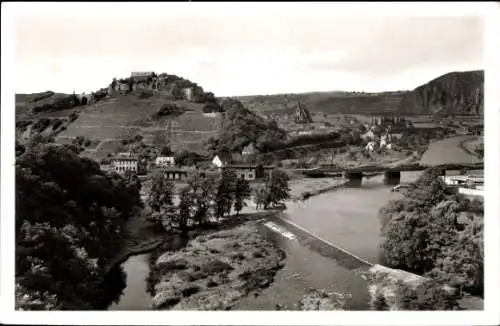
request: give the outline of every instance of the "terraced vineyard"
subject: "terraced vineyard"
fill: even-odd
[[[79,117],[62,132],[58,136],[58,143],[66,139],[81,136],[92,140],[101,142],[94,151],[96,156],[101,156],[105,153],[118,150],[120,140],[140,134],[146,144],[165,145],[169,142],[174,150],[186,149],[198,152],[204,152],[203,143],[208,137],[217,135],[220,125],[221,117],[207,117],[203,115],[202,110],[203,104],[193,103],[185,101],[170,101],[159,95],[144,99],[140,99],[135,95],[117,95],[119,96],[107,99],[81,109]],[[168,103],[173,103],[186,109],[185,113],[178,116],[172,116],[156,119],[152,118],[161,106]],[[66,117],[71,112],[54,112]]]

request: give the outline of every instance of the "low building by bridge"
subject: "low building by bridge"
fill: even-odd
[[[484,196],[484,178],[477,176],[467,176],[461,175],[459,176],[446,176],[442,177],[443,181],[446,183],[449,188],[454,189],[459,193],[468,196]]]

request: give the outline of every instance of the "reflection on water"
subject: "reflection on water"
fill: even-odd
[[[402,198],[400,193],[390,191],[391,187],[383,184],[383,175],[363,178],[361,185],[355,184],[316,196],[304,201],[288,202],[286,214],[288,219],[318,236],[372,263],[381,263],[378,210],[392,199]],[[348,310],[363,310],[368,308],[368,295],[366,282],[352,271],[347,263],[330,258],[322,252],[322,248],[290,240],[263,226],[260,231],[269,240],[279,244],[287,254],[286,265],[275,277],[275,282],[258,297],[249,297],[242,300],[234,309],[263,310],[275,309],[277,303],[293,310],[306,288],[324,288],[328,290],[352,294],[352,298],[347,301]],[[150,309],[151,297],[147,290],[147,280],[150,268],[149,260],[150,253],[131,257],[115,271],[113,281],[116,287],[124,286],[125,274],[127,286],[120,297],[108,308],[112,310],[139,310]],[[422,172],[402,172],[401,183],[414,182]]]
[[[141,254],[143,255],[132,256],[124,263],[123,263],[121,268],[125,271],[124,276],[126,273],[126,287],[121,297],[118,298],[107,310],[143,310],[150,309],[151,297],[147,291],[146,280],[149,273],[149,264],[148,260],[149,254]]]
[[[401,193],[391,192],[391,186],[384,185],[383,175],[363,178],[361,186],[350,186],[316,196],[302,202],[287,202],[287,218],[318,236],[372,263],[380,263],[380,237],[379,233],[380,227],[378,212],[390,200],[401,198]],[[414,182],[423,172],[403,172],[401,176],[401,183]]]
[[[121,266],[116,266],[109,271],[105,276],[102,285],[103,289],[103,297],[96,299],[95,305],[97,309],[101,310],[105,309],[112,304],[119,302],[121,296],[127,284],[125,272]]]
[[[342,266],[334,260],[325,257],[307,247],[295,240],[288,239],[262,225],[258,230],[266,239],[279,245],[285,252],[287,256],[285,266],[276,275],[273,284],[258,296],[250,296],[244,299],[235,306],[233,310],[274,310],[277,305],[284,306],[288,310],[298,310],[297,304],[307,289],[325,289],[330,292],[338,292],[344,294],[350,294],[346,303],[346,310],[364,310],[368,309],[369,296],[366,282],[352,271]]]

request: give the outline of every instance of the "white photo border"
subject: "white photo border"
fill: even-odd
[[[329,325],[333,324],[352,325],[491,325],[500,324],[498,311],[500,286],[499,281],[499,247],[500,215],[499,194],[500,178],[498,170],[500,166],[499,156],[500,152],[500,90],[500,4],[493,2],[466,2],[350,3],[277,3],[273,2],[259,3],[123,3],[36,3],[2,3],[1,32],[2,51],[1,90],[1,221],[0,254],[1,298],[0,322],[14,324],[42,324],[63,325],[67,324],[110,325],[292,325]],[[456,16],[477,15],[485,17],[485,151],[485,257],[489,257],[485,262],[485,302],[484,311],[432,312],[403,312],[399,311],[383,312],[334,311],[330,312],[297,312],[281,311],[271,312],[217,311],[205,312],[198,311],[82,312],[20,312],[14,310],[14,213],[15,201],[14,176],[15,152],[14,85],[11,81],[15,76],[15,51],[14,26],[15,17],[19,12],[48,15],[79,11],[81,15],[111,15],[120,13],[134,15],[161,14],[162,9],[181,13],[218,14],[230,14],[233,10],[254,11],[274,15],[287,11],[316,14],[370,16],[388,15],[439,16]]]

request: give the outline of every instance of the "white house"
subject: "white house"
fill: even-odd
[[[206,117],[215,118],[220,116],[221,114],[218,112],[211,112],[207,113],[203,113],[203,115]]]
[[[156,166],[163,167],[173,167],[175,164],[175,158],[171,156],[166,157],[164,156],[160,156],[162,157],[157,157],[155,161]]]
[[[114,171],[114,166],[112,161],[108,159],[102,159],[100,162],[100,166],[101,170],[106,172],[110,171]]]
[[[374,141],[370,141],[365,147],[365,150],[367,150],[371,152],[375,150],[376,143]]]
[[[446,184],[450,186],[467,186],[467,184],[470,188],[477,189],[484,186],[484,178],[480,177],[464,176],[460,175],[462,176],[454,176],[442,177],[442,179],[445,183]]]
[[[257,150],[256,149],[253,143],[250,143],[249,145],[245,147],[242,151],[242,155],[250,155],[255,154]]]
[[[221,168],[225,166],[225,162],[223,162],[223,160],[217,155],[213,158],[212,162],[216,167]]]
[[[127,171],[137,172],[138,170],[138,161],[137,159],[132,157],[128,158],[124,157],[116,157],[112,159],[111,159],[114,169],[114,171],[121,174],[126,172]]]
[[[361,138],[366,141],[369,139],[374,140],[376,137],[375,133],[371,130],[369,130],[369,131],[362,135]]]
[[[381,149],[385,147],[389,144],[389,137],[386,135],[382,135],[380,139],[380,147]]]

